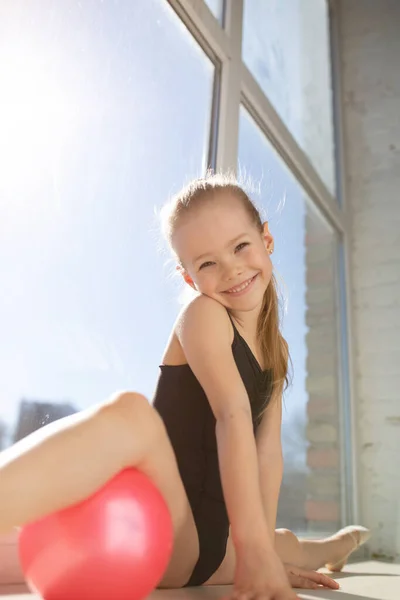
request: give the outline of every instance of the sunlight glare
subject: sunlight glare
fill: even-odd
[[[0,63],[0,80],[2,84],[2,91],[0,99],[0,162],[1,166],[0,189],[0,214],[6,212],[9,218],[11,212],[15,217],[28,202],[40,203],[37,192],[43,180],[51,174],[54,162],[61,159],[66,143],[76,131],[77,119],[77,100],[71,89],[64,89],[59,80],[62,75],[49,58],[34,54],[21,46],[14,47],[9,43],[5,57],[3,54]],[[37,211],[46,207],[36,206]]]

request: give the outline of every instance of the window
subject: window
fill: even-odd
[[[0,283],[0,449],[47,422],[100,401],[119,388],[134,389],[152,397],[164,347],[179,308],[180,290],[169,276],[171,265],[163,253],[155,210],[186,181],[203,173],[209,164],[223,170],[239,168],[260,188],[255,198],[267,214],[276,240],[275,267],[283,279],[288,305],[283,325],[294,362],[294,386],[286,393],[283,432],[286,465],[278,524],[301,532],[332,531],[340,521],[353,521],[352,485],[355,481],[350,449],[339,441],[351,430],[350,383],[346,354],[348,331],[337,289],[345,297],[345,282],[337,283],[336,247],[346,248],[349,224],[345,212],[333,204],[335,181],[328,0],[242,0],[231,0],[225,15],[225,0],[152,0],[120,3],[94,2],[56,3],[44,0],[39,3],[3,3],[1,11],[0,82]],[[339,476],[339,461],[342,466],[344,486]]]
[[[280,116],[298,143],[307,155],[323,181],[331,193],[335,194],[335,181],[330,52],[329,35],[329,14],[326,0],[244,0],[243,46],[243,59]]]
[[[337,321],[338,305],[336,294],[336,263],[337,243],[335,234],[311,203],[302,189],[279,158],[246,110],[241,108],[239,138],[239,168],[253,190],[252,196],[269,222],[271,232],[275,237],[275,251],[272,258],[275,272],[286,302],[286,313],[283,319],[283,334],[288,342],[294,367],[293,385],[285,394],[283,413],[282,441],[285,465],[284,478],[279,505],[278,526],[304,533],[317,530],[330,531],[337,529],[340,518],[338,387],[338,325]]]
[[[208,152],[214,66],[165,0],[151,0],[116,5],[107,3],[27,4],[22,13],[15,4],[6,5],[7,36],[3,42],[1,64],[3,87],[0,103],[1,154],[0,263],[2,291],[0,298],[0,438],[0,448],[53,419],[98,402],[117,389],[133,389],[151,396],[165,343],[177,314],[177,294],[159,250],[158,224],[153,213],[185,179],[204,173]]]

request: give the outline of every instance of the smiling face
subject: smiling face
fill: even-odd
[[[193,209],[179,224],[173,236],[173,246],[184,267],[179,267],[186,282],[201,293],[215,299],[229,309],[235,310],[252,310],[259,307],[272,276],[272,267],[269,251],[273,246],[273,239],[269,232],[267,223],[264,224],[264,232],[259,231],[250,218],[241,201],[233,195],[220,193],[217,198],[206,199],[200,206]]]

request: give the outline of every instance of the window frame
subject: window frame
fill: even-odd
[[[318,173],[277,112],[242,59],[243,11],[243,0],[225,0],[223,29],[204,0],[167,0],[200,45],[216,66],[213,109],[210,140],[209,166],[220,171],[237,172],[237,166],[240,105],[244,106],[288,167],[305,192],[336,232],[339,241],[337,258],[338,272],[336,285],[340,309],[339,322],[339,386],[341,391],[339,396],[341,475],[341,518],[343,525],[349,522],[357,522],[359,511],[358,479],[356,469],[356,450],[357,446],[356,425],[353,325],[349,242],[349,235],[351,223],[348,205],[346,201],[343,130],[341,108],[340,69],[340,56],[337,0],[328,0],[329,15],[334,131],[336,170],[336,198],[327,188]]]

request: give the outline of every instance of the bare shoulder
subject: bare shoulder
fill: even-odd
[[[227,311],[225,307],[215,300],[205,295],[200,295],[187,304],[180,313],[175,324],[175,331],[180,342],[187,341],[187,337],[204,337],[204,331],[214,333],[213,338],[222,336],[229,344],[232,337],[231,333],[232,329]]]
[[[187,362],[204,390],[216,417],[221,416],[235,407],[240,409],[249,408],[248,396],[234,359],[232,352],[232,327],[226,308],[215,300],[204,295],[194,298],[181,312],[175,324],[175,330]]]
[[[198,338],[198,329],[204,330],[205,322],[209,328],[214,330],[216,326],[220,326],[226,331],[226,323],[228,323],[228,332],[230,332],[231,344],[234,336],[233,329],[229,323],[229,318],[224,307],[214,300],[205,296],[198,296],[182,308],[175,321],[163,354],[162,363],[168,365],[180,365],[189,363],[182,345],[182,339],[188,336],[193,336]]]

